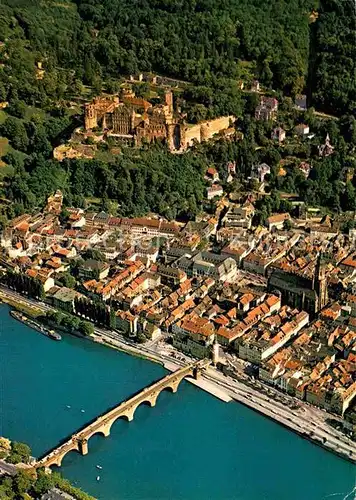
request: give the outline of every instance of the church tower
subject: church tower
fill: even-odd
[[[317,258],[314,274],[313,281],[313,288],[317,295],[317,299],[316,310],[317,312],[324,308],[328,301],[327,277],[326,276],[325,264],[322,259],[322,255],[319,251]]]

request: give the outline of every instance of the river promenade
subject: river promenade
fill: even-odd
[[[235,400],[275,421],[298,434],[304,438],[349,461],[356,463],[356,456],[355,443],[340,432],[326,424],[326,418],[332,416],[314,407],[298,400],[298,409],[291,408],[288,403],[295,403],[295,399],[283,394],[281,403],[281,393],[278,393],[278,398],[273,397],[274,392],[277,396],[277,391],[266,387],[257,382],[253,386],[247,385],[245,381],[236,380],[225,376],[213,367],[209,367],[199,381],[186,379],[225,402]],[[133,355],[142,357],[161,364],[168,370],[173,371],[180,368],[192,360],[170,347],[163,346],[156,342],[147,342],[141,346],[132,343],[115,332],[96,327],[92,338],[94,342],[105,344],[114,348]],[[0,297],[5,303],[8,299],[25,304],[28,307],[34,306],[44,312],[52,308],[48,305],[24,297],[1,286]]]
[[[154,409],[145,404],[139,406],[131,423],[119,418],[113,425],[109,437],[95,435],[88,440],[88,454],[83,456],[74,450],[64,457],[60,470],[71,482],[100,500],[302,500],[325,500],[331,495],[337,500],[341,500],[355,488],[355,465],[293,433],[283,426],[242,404],[227,404],[184,380],[175,394],[165,391],[160,394]],[[132,356],[97,342],[87,341],[63,332],[62,342],[54,342],[12,318],[6,305],[0,307],[0,348],[2,383],[0,413],[0,433],[11,439],[29,443],[34,457],[44,456],[49,450],[106,411],[170,373],[159,363],[150,362],[141,356]]]

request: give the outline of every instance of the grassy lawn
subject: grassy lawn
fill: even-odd
[[[0,137],[0,180],[5,176],[12,176],[14,172],[12,165],[7,165],[2,159],[2,157],[6,155],[8,152],[15,151],[11,146],[9,143],[8,139],[3,137]],[[24,158],[26,158],[26,154],[18,151],[17,153],[23,157]]]
[[[102,199],[93,197],[89,197],[85,199],[87,200],[86,201],[88,205],[100,205],[101,201],[101,200]]]
[[[11,177],[14,173],[14,169],[12,165],[8,165],[3,162],[0,159],[0,180],[6,176],[7,176]]]
[[[7,175],[7,172],[4,173],[3,171],[7,166],[5,162],[3,162],[1,158],[6,154],[9,148],[8,139],[1,137],[0,138],[0,177],[2,177],[5,175]],[[1,120],[1,114],[0,116],[0,122]]]
[[[5,155],[6,155],[9,149],[9,142],[7,138],[1,137],[0,138],[0,158]]]
[[[42,119],[44,119],[46,114],[45,111],[42,110],[33,106],[28,106],[26,110],[25,118],[24,119],[28,121],[31,120],[32,117],[37,116],[41,118]],[[4,110],[0,110],[0,126],[5,121],[8,115]]]
[[[81,107],[78,105],[71,107],[68,111],[71,116],[74,115],[80,114],[81,112]]]
[[[95,153],[95,158],[101,161],[107,162],[110,163],[114,161],[115,161],[115,155],[114,155],[109,151],[100,151],[100,150]]]
[[[26,111],[25,120],[29,120],[28,121],[35,116],[37,116],[41,118],[42,119],[44,119],[46,114],[45,111],[35,107],[28,106]]]
[[[42,119],[44,119],[46,114],[45,111],[42,110],[33,106],[27,106],[26,113],[24,119],[28,121],[31,120],[32,117],[37,116],[41,118]],[[0,125],[4,123],[8,115],[4,110],[0,109]]]
[[[1,110],[0,111],[0,125],[3,124],[7,117],[7,115],[5,111]]]

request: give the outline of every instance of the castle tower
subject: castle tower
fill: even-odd
[[[85,107],[85,130],[89,130],[94,128],[97,127],[97,114],[95,106],[95,104],[86,104]]]
[[[168,140],[168,146],[170,151],[174,151],[176,149],[175,138],[175,131],[176,125],[174,124],[169,124],[167,125],[168,133],[167,132]]]
[[[102,128],[103,130],[107,129],[107,125],[106,116],[105,112],[103,117],[102,124]]]
[[[187,127],[185,122],[183,122],[178,124],[179,128],[180,138],[180,148],[178,148],[182,151],[185,151],[187,148],[187,142],[188,144],[187,136],[186,131],[187,133]]]
[[[168,109],[168,111],[172,116],[173,114],[173,94],[171,90],[167,90],[165,93],[165,103]]]
[[[135,122],[136,114],[134,109],[132,109],[131,116],[131,124],[130,122],[131,128],[130,133],[132,133],[132,132],[135,128]]]
[[[328,301],[327,277],[326,276],[325,264],[322,260],[322,255],[320,252],[317,257],[317,260],[314,273],[313,282],[313,289],[317,294],[318,298],[318,302],[316,305],[316,311],[319,311],[324,308]]]

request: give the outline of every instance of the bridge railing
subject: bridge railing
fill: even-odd
[[[145,388],[137,394],[130,398],[121,402],[121,403],[104,414],[99,416],[89,424],[85,426],[77,432],[73,434],[69,440],[62,444],[40,459],[37,463],[40,464],[48,462],[53,457],[55,457],[67,449],[73,449],[79,440],[83,439],[82,435],[87,433],[92,430],[95,429],[98,424],[102,425],[103,421],[108,420],[118,411],[122,411],[126,405],[132,405],[138,400],[143,400],[147,393],[153,392],[159,388],[165,386],[169,380],[185,373],[187,374],[195,368],[203,368],[210,364],[210,360],[200,360],[183,367],[178,370],[167,375],[163,378],[157,381],[151,385]]]
[[[184,367],[174,372],[167,375],[162,379],[147,387],[134,396],[128,399],[123,401],[117,406],[113,408],[104,414],[97,417],[95,420],[74,435],[79,439],[81,434],[84,434],[93,429],[99,424],[102,425],[103,421],[110,419],[118,411],[122,411],[126,405],[130,405],[134,404],[137,400],[141,400],[149,393],[153,392],[159,388],[165,386],[169,380],[176,377],[181,375],[185,372],[189,373],[194,367],[196,363]]]

